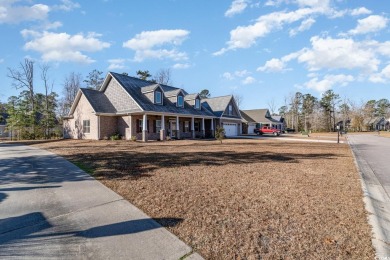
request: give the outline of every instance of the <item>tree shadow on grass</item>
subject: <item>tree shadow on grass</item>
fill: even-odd
[[[309,154],[262,152],[238,152],[230,151],[208,152],[197,152],[163,153],[161,152],[151,153],[128,151],[129,152],[121,151],[105,151],[100,153],[86,154],[79,154],[67,155],[68,160],[78,160],[86,163],[93,168],[98,169],[93,176],[97,177],[101,177],[110,179],[113,178],[134,177],[138,178],[144,176],[149,177],[151,171],[164,168],[173,168],[193,166],[224,166],[230,164],[239,165],[243,165],[274,162],[285,163],[298,163],[302,160],[322,159],[329,160],[333,160],[341,156],[331,153],[313,153]]]

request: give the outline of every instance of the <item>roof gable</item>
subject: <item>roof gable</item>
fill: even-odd
[[[215,116],[220,117],[224,116],[225,112],[228,108],[228,105],[231,104],[235,107],[234,108],[237,112],[237,117],[241,117],[239,110],[234,99],[232,95],[228,95],[228,96],[217,97],[204,99],[200,100],[205,107],[213,112]]]

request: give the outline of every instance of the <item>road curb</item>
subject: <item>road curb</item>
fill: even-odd
[[[363,200],[367,213],[367,217],[368,221],[372,228],[372,243],[375,250],[377,259],[387,259],[390,255],[390,245],[383,224],[380,220],[381,219],[379,210],[374,206],[375,204],[374,200],[380,201],[385,203],[389,203],[390,201],[382,185],[372,184],[366,183],[365,178],[368,174],[372,181],[379,184],[379,181],[374,173],[368,163],[357,154],[358,152],[354,149],[354,145],[351,141],[347,135],[347,142],[350,146],[356,167],[359,173],[363,194]]]

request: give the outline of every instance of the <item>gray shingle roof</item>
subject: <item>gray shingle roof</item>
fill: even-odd
[[[95,112],[100,113],[113,113],[117,112],[115,108],[104,93],[97,90],[84,88],[79,89],[85,96],[93,108]]]
[[[141,88],[152,85],[152,82],[112,72],[109,72],[118,82],[129,94],[139,105],[144,111],[170,113],[177,114],[181,114],[204,116],[214,116],[212,112],[203,107],[199,110],[196,109],[189,105],[185,103],[184,108],[178,107],[174,104],[164,97],[163,101],[164,105],[157,105],[153,103],[141,92]],[[181,89],[161,84],[159,85],[163,89],[164,93],[171,91],[180,91]],[[188,94],[184,91],[183,91],[184,95]]]
[[[274,119],[271,117],[266,117],[266,115],[268,111],[268,109],[255,109],[251,110],[241,110],[241,114],[246,121],[248,122],[263,123],[280,123],[281,122]]]
[[[204,99],[201,100],[202,104],[202,106],[204,106],[211,111],[213,111],[214,115],[218,117],[221,117],[226,109],[229,103],[232,98],[232,95],[228,95],[228,96],[217,97]]]
[[[189,94],[184,97],[185,102],[186,101],[193,100],[199,95],[196,93],[192,94]]]
[[[141,87],[141,92],[144,93],[145,93],[153,91],[158,87],[159,87],[159,84],[155,83],[156,84],[148,85],[150,86]]]

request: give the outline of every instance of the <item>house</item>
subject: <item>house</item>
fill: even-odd
[[[366,119],[363,121],[364,127],[363,131],[371,131],[386,130],[386,129],[388,126],[388,121],[383,117],[373,117],[375,118]]]
[[[286,124],[285,118],[283,116],[275,115],[270,116],[273,117],[271,118],[281,123],[280,127],[281,127],[280,129],[283,133],[287,127]]]
[[[214,136],[214,130],[217,124],[223,124],[236,118],[235,113],[239,116],[239,112],[233,98],[226,103],[227,113],[217,117],[219,106],[214,106],[218,98],[201,100],[198,94],[189,94],[185,90],[136,78],[121,74],[109,72],[99,90],[87,89],[80,89],[71,108],[68,116],[64,118],[64,138],[83,139],[105,139],[119,133],[124,139],[151,140],[165,140],[166,136],[179,139],[184,138],[192,138],[210,136]],[[217,109],[216,111],[209,110],[212,108]],[[233,109],[230,111],[230,103]],[[228,117],[231,112],[232,118]]]
[[[202,102],[202,106],[211,111],[212,111],[216,118],[216,125],[224,128],[226,137],[232,136],[236,136],[242,133],[241,130],[242,129],[241,122],[241,114],[239,109],[232,95],[218,97],[203,99]]]
[[[280,120],[282,119],[277,120],[273,118],[272,117],[268,109],[255,109],[251,110],[241,110],[240,112],[242,116],[243,129],[242,132],[246,134],[253,134],[255,128],[260,128],[264,126],[267,126],[274,127],[281,130],[283,129],[284,123]]]

